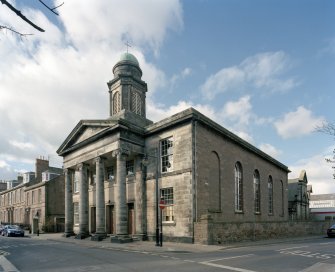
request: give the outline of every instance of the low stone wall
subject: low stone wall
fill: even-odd
[[[305,221],[295,222],[291,221],[283,222],[264,222],[260,223],[248,222],[241,223],[231,222],[214,222],[209,219],[203,220],[194,224],[194,242],[196,243],[213,245],[238,242],[243,241],[272,239],[281,238],[285,238],[310,235],[326,235],[326,229],[334,222],[326,221]]]

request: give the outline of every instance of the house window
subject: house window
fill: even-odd
[[[269,176],[268,183],[268,212],[269,214],[273,214],[273,183],[272,178],[273,177]]]
[[[107,166],[106,172],[107,170],[107,175],[108,181],[110,181],[114,180],[114,167],[112,166],[108,167]]]
[[[35,193],[36,192],[32,191],[32,204],[36,203],[35,202]]]
[[[79,224],[79,204],[80,203],[77,202],[73,203],[74,215],[74,224],[77,225]]]
[[[235,165],[235,211],[238,212],[242,212],[243,210],[243,186],[242,167],[241,165],[238,161]]]
[[[126,169],[127,175],[133,175],[134,173],[134,160],[128,160],[130,161],[126,161]]]
[[[137,113],[135,114],[141,115],[141,107],[142,109],[141,104],[142,104],[141,97],[139,93],[135,91],[133,91],[132,94],[132,112]]]
[[[163,200],[166,206],[162,211],[162,221],[167,222],[175,221],[174,220],[174,202],[173,187],[168,187],[170,188],[162,188],[160,191],[161,200]]]
[[[260,179],[259,172],[256,170],[255,170],[253,179],[254,183],[254,209],[255,213],[260,213],[260,205],[261,201],[260,192]]]
[[[118,90],[113,96],[113,114],[115,114],[121,111],[121,98],[120,93]]]
[[[40,188],[38,191],[38,203],[41,203],[42,201],[42,193]]]
[[[173,141],[172,137],[165,139],[160,142],[161,158],[161,173],[170,172],[173,170]]]

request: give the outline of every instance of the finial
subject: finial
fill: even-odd
[[[131,46],[128,41],[124,44],[127,46],[127,54],[128,52],[129,47],[131,47]]]

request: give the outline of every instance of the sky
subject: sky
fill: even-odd
[[[136,0],[99,0],[91,1],[69,0],[44,1],[52,7],[64,3],[57,11],[59,16],[54,15],[36,0],[12,0],[11,3],[36,24],[46,30],[42,34],[24,22],[5,6],[0,4],[0,25],[9,26],[22,33],[34,34],[22,37],[5,30],[0,30],[0,180],[16,179],[19,173],[35,170],[35,159],[40,157],[49,158],[51,166],[62,167],[62,159],[55,152],[81,119],[104,119],[109,117],[109,95],[106,83],[113,78],[112,68],[127,49],[126,42],[132,45],[128,49],[139,61],[143,74],[142,79],[148,83],[147,104],[147,118],[157,121],[188,108],[193,107],[289,167],[291,171],[288,178],[297,178],[302,170],[306,170],[308,181],[313,187],[313,194],[335,193],[332,165],[326,162],[324,158],[332,158],[335,145],[334,136],[316,132],[316,128],[324,124],[335,122],[334,94],[335,78],[335,0],[255,0],[251,1],[235,0]]]

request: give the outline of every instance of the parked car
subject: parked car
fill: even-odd
[[[335,224],[333,225],[329,228],[327,229],[327,233],[328,237],[335,237]]]
[[[0,225],[0,235],[2,235],[2,232],[5,226],[6,225]]]
[[[2,236],[6,236],[8,237],[13,236],[17,236],[24,237],[24,230],[18,226],[16,225],[6,225],[3,230],[2,232]]]

